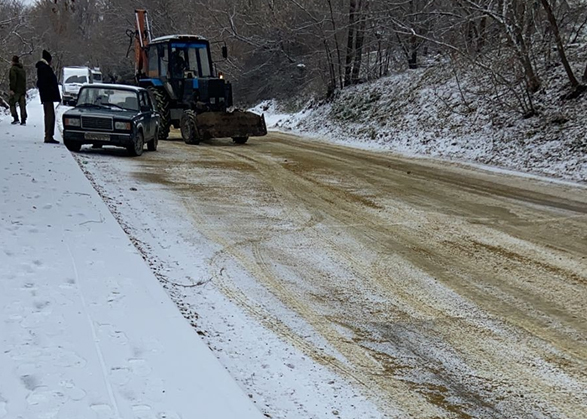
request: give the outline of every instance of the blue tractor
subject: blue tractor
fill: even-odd
[[[206,139],[230,137],[235,143],[243,144],[252,136],[263,136],[267,134],[266,124],[263,116],[233,108],[232,87],[214,67],[211,55],[209,41],[197,35],[177,35],[165,36],[152,39],[146,10],[136,10],[135,55],[135,70],[138,84],[148,89],[156,103],[160,115],[159,140],[167,139],[171,127],[180,128],[183,140],[189,144],[197,144]],[[227,58],[227,48],[223,45],[222,50],[223,57]]]

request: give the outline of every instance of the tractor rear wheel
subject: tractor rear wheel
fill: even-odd
[[[201,139],[197,128],[196,121],[196,113],[191,110],[187,110],[183,112],[180,123],[181,127],[181,133],[185,143],[188,144],[199,144]]]
[[[171,122],[170,105],[169,98],[167,94],[163,89],[155,87],[149,87],[148,89],[156,103],[157,110],[159,114],[160,122],[158,133],[158,140],[163,141],[167,139],[169,134]]]

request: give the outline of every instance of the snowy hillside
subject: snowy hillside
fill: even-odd
[[[489,90],[483,92],[478,79],[472,76],[460,79],[450,70],[433,67],[395,74],[372,83],[360,85],[343,90],[330,102],[308,102],[302,111],[294,114],[282,112],[283,105],[273,101],[261,103],[254,109],[259,112],[265,112],[268,124],[275,129],[289,131],[363,148],[390,150],[409,155],[428,156],[477,163],[580,182],[587,182],[587,95],[573,100],[562,100],[561,96],[568,91],[560,69],[553,71],[550,79],[544,81],[544,88],[533,97],[538,115],[527,118],[515,109],[508,109],[500,97]]]

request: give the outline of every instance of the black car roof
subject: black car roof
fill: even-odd
[[[99,83],[94,83],[90,84],[86,84],[81,88],[93,87],[98,88],[109,89],[113,89],[133,91],[135,92],[146,91],[144,88],[136,86],[119,84]]]

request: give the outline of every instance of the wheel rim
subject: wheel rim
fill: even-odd
[[[144,147],[144,139],[142,135],[143,134],[139,134],[136,139],[135,144],[135,150],[136,154],[140,154]]]
[[[185,140],[189,140],[191,137],[192,131],[190,122],[188,118],[184,118],[181,125],[182,125],[182,135],[184,139]]]

